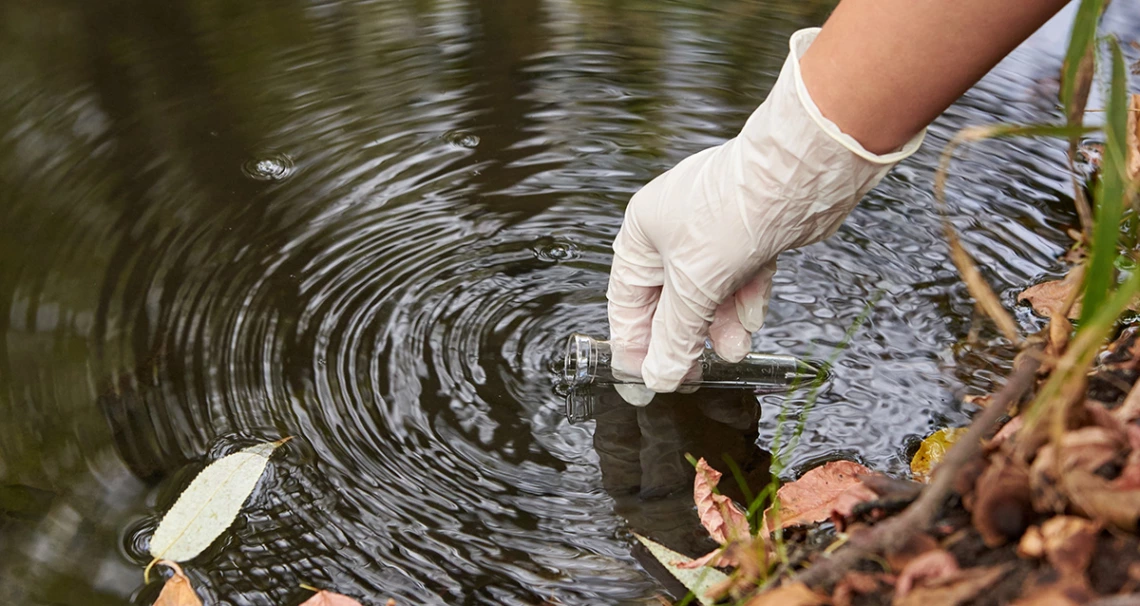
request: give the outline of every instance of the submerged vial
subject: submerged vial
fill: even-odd
[[[806,362],[793,356],[751,352],[738,362],[730,362],[719,357],[707,343],[698,360],[699,374],[693,373],[682,383],[692,386],[749,389],[768,392],[777,392],[811,384],[827,379],[823,364]],[[614,353],[609,342],[581,334],[572,334],[568,340],[563,367],[563,379],[570,387],[580,387],[593,384],[607,385],[642,384],[640,377],[630,375],[614,368],[613,361]]]

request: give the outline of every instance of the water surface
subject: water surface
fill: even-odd
[[[669,588],[630,540],[636,530],[690,552],[703,546],[688,500],[685,452],[730,454],[755,482],[763,482],[776,418],[784,406],[797,418],[805,398],[727,393],[663,399],[655,409],[607,408],[593,422],[568,425],[553,387],[552,358],[571,331],[604,334],[608,251],[631,193],[682,157],[731,137],[774,82],[791,32],[823,22],[830,2],[598,0],[336,1],[91,0],[83,3],[13,1],[0,6],[0,348],[0,599],[10,604],[150,604],[158,587],[141,585],[147,539],[159,516],[204,463],[258,440],[293,435],[235,527],[188,569],[203,594],[218,604],[281,604],[301,601],[300,583],[328,587],[379,603],[391,596],[406,604],[647,603]],[[988,122],[1052,120],[1066,24],[1062,17],[1016,52],[933,126],[927,144],[867,197],[834,239],[782,256],[769,320],[756,348],[813,357],[829,357],[858,316],[869,318],[837,358],[834,377],[807,416],[805,438],[789,458],[793,470],[819,459],[847,455],[885,472],[903,473],[907,441],[969,417],[958,395],[987,391],[1008,366],[1010,351],[988,327],[970,344],[972,305],[949,260],[930,192],[939,147],[961,126]],[[1034,141],[979,144],[954,165],[949,214],[1007,302],[1029,283],[1062,273],[1067,229],[1075,224],[1061,144]],[[1106,22],[1127,41],[1140,34],[1140,3],[1117,0]],[[1027,331],[1037,321],[1018,310]]]

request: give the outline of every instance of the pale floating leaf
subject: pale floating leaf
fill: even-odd
[[[183,561],[196,557],[232,524],[263,473],[274,450],[290,438],[276,442],[259,444],[228,455],[207,466],[187,487],[161,521],[150,542],[150,555],[156,559]]]
[[[360,602],[347,596],[326,590],[320,590],[299,606],[361,606]],[[389,600],[389,604],[395,604],[394,600]]]
[[[658,561],[694,595],[701,604],[710,606],[715,602],[708,597],[710,589],[729,581],[729,576],[713,568],[703,568],[695,570],[679,568],[678,563],[687,563],[691,559],[640,535],[633,535],[643,544]]]
[[[173,572],[172,576],[166,581],[158,597],[152,606],[202,606],[202,602],[194,590],[188,578],[176,563],[164,560],[158,562],[171,568]]]

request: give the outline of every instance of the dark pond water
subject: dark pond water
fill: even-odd
[[[829,2],[548,0],[265,1],[11,0],[0,5],[0,554],[0,602],[8,604],[149,604],[158,588],[141,583],[147,541],[159,515],[205,462],[255,441],[293,435],[231,533],[187,567],[202,593],[217,604],[280,604],[300,601],[299,583],[330,587],[380,604],[391,595],[404,604],[650,603],[667,588],[632,544],[630,531],[641,531],[683,550],[701,549],[681,454],[730,455],[761,483],[780,407],[799,417],[805,398],[722,393],[664,399],[644,411],[613,405],[588,423],[567,424],[549,367],[571,331],[604,334],[608,250],[628,198],[639,186],[686,155],[730,137],[774,81],[791,31],[823,22]],[[768,326],[756,340],[760,349],[826,358],[880,292],[811,413],[789,473],[823,457],[851,456],[885,472],[904,473],[908,441],[969,416],[958,395],[985,392],[1008,365],[1009,352],[988,328],[970,345],[971,304],[949,261],[930,192],[937,153],[950,134],[967,123],[1056,120],[1056,79],[1067,25],[1063,17],[1039,33],[936,123],[926,146],[869,195],[834,239],[782,257]],[[950,214],[1008,302],[1027,283],[1059,274],[1072,213],[1061,145],[1037,141],[980,144],[955,164]],[[1140,34],[1140,3],[1117,0],[1106,21],[1126,41]]]

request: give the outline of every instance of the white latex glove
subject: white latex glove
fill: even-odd
[[[790,38],[790,54],[769,96],[748,120],[738,136],[721,145],[699,152],[653,180],[633,196],[613,246],[615,252],[607,296],[615,368],[642,377],[647,387],[656,392],[673,392],[692,368],[708,336],[719,356],[737,362],[751,349],[751,334],[764,324],[778,253],[816,242],[833,234],[863,195],[895,164],[918,149],[925,132],[919,134],[896,153],[873,155],[822,115],[808,94],[799,72],[799,60],[820,30],[815,28],[798,31]],[[649,403],[643,396],[636,403]]]

